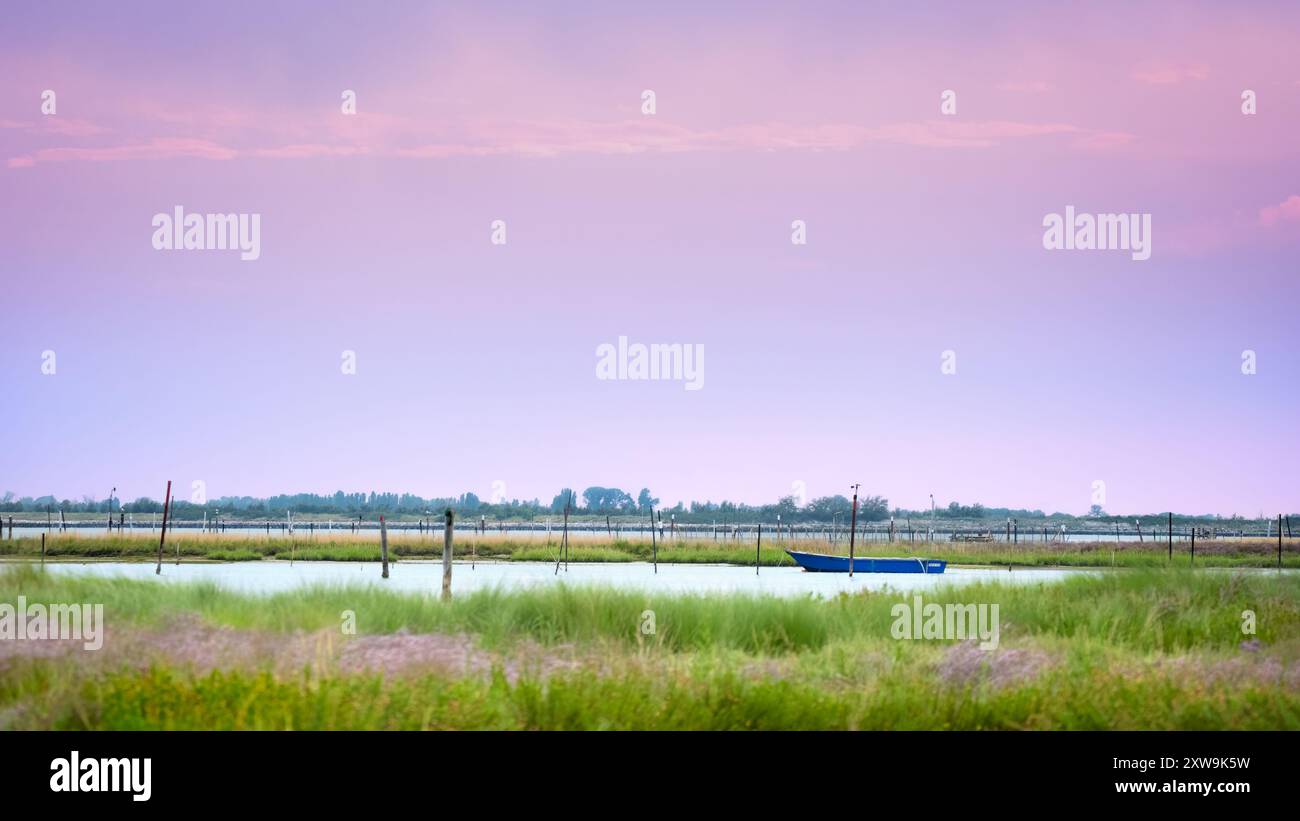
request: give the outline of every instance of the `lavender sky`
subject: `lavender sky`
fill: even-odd
[[[508,497],[549,499],[561,486],[650,487],[661,499],[774,501],[802,479],[810,496],[845,493],[852,481],[904,508],[955,501],[1084,513],[1101,479],[1109,512],[1273,513],[1297,510],[1300,307],[1300,8],[1293,3],[881,4],[613,4],[209,3],[204,10],[172,2],[7,7],[0,30],[0,408],[0,493],[161,497],[166,482],[206,481],[209,496],[368,489],[489,496],[500,479]],[[180,204],[189,211],[261,214],[261,259],[220,251],[154,251],[151,218]],[[598,381],[595,349],[618,339],[705,346],[705,388],[686,392],[681,382]],[[1151,213],[1153,254],[1044,250],[1042,219],[1070,205],[1090,213]],[[943,90],[957,92],[957,114],[939,113]],[[508,223],[507,245],[488,241],[496,219]],[[807,222],[807,245],[790,243],[794,219]],[[57,92],[57,114],[40,113],[44,89]],[[357,374],[340,373],[343,350],[356,351]],[[340,112],[343,90],[357,92],[357,114]],[[1257,114],[1241,113],[1244,89],[1257,93]],[[1257,352],[1257,374],[1241,373],[1246,349]],[[656,92],[656,114],[641,113],[644,89]],[[956,352],[957,374],[940,373],[946,350]],[[45,350],[57,353],[57,373],[41,373]]]

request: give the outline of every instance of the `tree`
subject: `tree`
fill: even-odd
[[[565,509],[566,504],[570,503],[573,495],[572,489],[568,488],[564,488],[554,497],[550,507],[551,513],[562,513]]]
[[[637,505],[639,512],[644,513],[649,513],[652,507],[658,505],[660,499],[652,497],[648,488],[642,488],[638,496]]]

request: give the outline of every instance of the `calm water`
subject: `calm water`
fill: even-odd
[[[580,585],[608,585],[616,588],[680,592],[751,592],[786,596],[812,594],[830,596],[845,591],[892,589],[901,591],[932,589],[942,585],[962,585],[986,580],[1024,584],[1058,581],[1071,575],[1098,571],[1063,569],[1018,569],[950,568],[945,574],[857,574],[851,579],[845,574],[807,573],[797,568],[763,567],[756,576],[753,568],[717,565],[660,565],[656,574],[650,563],[571,564],[567,573],[562,567],[557,576],[553,563],[513,562],[480,562],[472,568],[470,562],[455,562],[453,574],[453,592],[464,592],[487,588],[513,589],[561,584]],[[407,561],[390,565],[390,579],[383,581],[379,563],[263,561],[225,564],[164,564],[161,578],[155,575],[153,563],[117,562],[58,562],[45,565],[52,572],[181,582],[207,580],[231,590],[258,593],[280,592],[311,584],[380,584],[390,589],[434,593],[441,590],[441,562]]]

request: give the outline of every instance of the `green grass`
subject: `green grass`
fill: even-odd
[[[972,647],[944,641],[899,641],[891,638],[892,607],[911,596],[882,591],[829,598],[661,593],[566,585],[456,595],[451,602],[369,586],[316,586],[270,595],[236,594],[206,583],[169,583],[51,573],[27,563],[0,571],[0,602],[102,602],[111,634],[168,629],[182,613],[254,636],[338,635],[341,611],[353,610],[362,636],[397,632],[464,634],[494,660],[492,674],[344,674],[318,669],[292,673],[239,665],[199,671],[176,659],[102,661],[110,656],[0,659],[0,729],[884,729],[1300,729],[1300,576],[1254,571],[1133,570],[1072,576],[1058,583],[1015,585],[992,582],[922,592],[925,602],[998,603],[1002,630],[1000,649],[976,658],[976,676],[954,674],[954,652]],[[554,653],[583,663],[542,676],[529,670],[508,677],[506,661],[514,652]],[[1256,614],[1258,649],[1242,650],[1242,613]],[[654,610],[656,633],[648,637],[639,630],[645,610]]]
[[[911,597],[893,593],[868,593],[830,598],[658,593],[593,586],[561,585],[514,590],[483,590],[457,596],[445,604],[430,596],[385,591],[376,586],[313,586],[266,596],[230,592],[209,583],[184,584],[46,573],[25,564],[0,572],[0,602],[25,595],[29,601],[99,601],[116,620],[157,625],[179,612],[194,612],[213,622],[233,627],[287,632],[337,627],[341,610],[355,610],[359,632],[467,632],[494,644],[524,639],[550,644],[602,640],[635,645],[643,642],[635,628],[644,610],[655,610],[658,627],[655,643],[669,650],[734,649],[764,655],[820,649],[833,641],[874,635],[888,638],[892,606]],[[1061,581],[1034,585],[989,582],[925,591],[925,602],[999,603],[1003,634],[1099,640],[1137,650],[1173,652],[1195,648],[1235,646],[1241,639],[1241,611],[1255,611],[1259,640],[1269,643],[1300,635],[1300,577],[1259,572],[1133,571],[1072,576]]]
[[[935,687],[918,669],[896,669],[861,689],[831,689],[805,682],[757,678],[730,671],[717,671],[686,678],[634,672],[608,677],[585,672],[543,681],[525,678],[512,683],[499,673],[486,681],[430,676],[386,681],[375,676],[277,678],[266,672],[219,671],[204,675],[158,667],[71,680],[58,686],[33,671],[0,682],[0,705],[22,703],[16,726],[47,729],[282,730],[454,729],[626,730],[983,729],[1271,729],[1300,727],[1300,702],[1294,694],[1255,685],[1225,693],[1160,675],[1131,678],[1097,670],[1086,676],[1062,671],[1010,688]]]

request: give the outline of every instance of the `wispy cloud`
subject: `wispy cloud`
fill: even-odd
[[[1181,64],[1163,63],[1161,64],[1148,64],[1135,69],[1131,76],[1140,82],[1155,85],[1172,85],[1187,81],[1200,81],[1209,77],[1209,68],[1203,64]]]
[[[259,131],[250,135],[231,130],[228,139],[193,136],[139,138],[120,144],[40,148],[9,159],[8,166],[17,168],[52,162],[194,159],[227,160],[243,157],[295,159],[368,155],[416,159],[442,159],[467,156],[499,156],[552,157],[574,154],[616,155],[646,153],[766,151],[846,151],[875,142],[933,148],[990,148],[1010,141],[1066,135],[1102,143],[1121,144],[1128,136],[1094,131],[1067,123],[1049,122],[935,120],[893,123],[876,126],[842,123],[801,125],[784,122],[766,122],[700,129],[656,119],[519,121],[478,121],[455,123],[428,123],[391,117],[369,118],[363,121],[338,115],[319,121],[313,131],[329,140],[280,142],[275,139],[302,130],[302,120],[282,124],[276,119],[223,110],[217,128],[203,115],[168,114],[167,123],[184,123],[187,129],[211,135],[234,123],[256,123]],[[94,135],[110,131],[87,124],[76,133]]]
[[[1271,227],[1280,223],[1300,221],[1300,195],[1293,194],[1280,203],[1262,208],[1259,212],[1259,221],[1263,226]]]
[[[10,158],[7,163],[10,168],[30,167],[38,163],[80,161],[97,162],[131,160],[194,159],[229,160],[239,155],[238,151],[207,140],[180,138],[157,138],[144,143],[94,147],[63,147],[40,149],[30,153]]]

